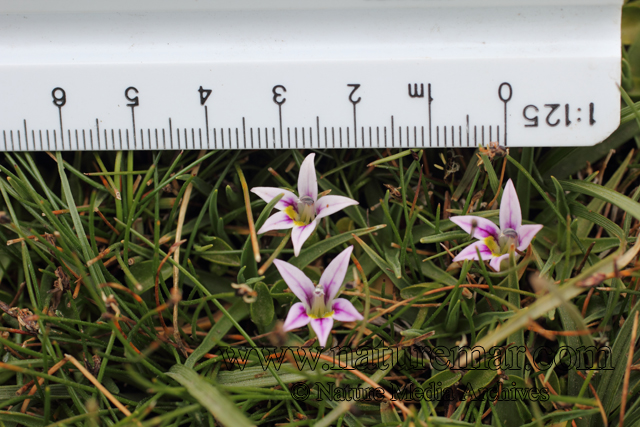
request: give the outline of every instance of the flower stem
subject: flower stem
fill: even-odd
[[[248,186],[245,177],[240,167],[236,162],[235,167],[240,181],[244,196],[244,200],[246,208],[248,223],[250,234],[250,238],[254,255],[256,262],[260,262],[261,258],[253,217],[250,200]]]
[[[291,235],[291,229],[289,231],[272,254],[258,270],[258,276],[262,276],[272,263],[277,258],[288,242]]]

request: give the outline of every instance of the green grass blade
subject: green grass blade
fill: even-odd
[[[213,385],[205,380],[193,370],[188,367],[181,365],[174,365],[167,375],[171,377],[186,388],[187,392],[204,407],[221,423],[228,426],[249,427],[256,425],[247,419],[243,414],[228,397]]]

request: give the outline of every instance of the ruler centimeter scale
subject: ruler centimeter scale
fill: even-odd
[[[361,84],[346,84],[351,89],[347,100],[353,105],[353,127],[320,127],[320,117],[316,115],[316,125],[308,127],[283,127],[282,120],[286,89],[283,85],[274,85],[272,101],[276,104],[279,118],[279,127],[263,128],[246,127],[245,117],[242,117],[242,128],[209,128],[210,119],[206,103],[212,93],[211,89],[199,87],[200,103],[204,108],[204,139],[203,128],[174,128],[170,117],[167,128],[139,129],[139,136],[136,131],[135,108],[140,106],[139,91],[131,85],[123,92],[131,111],[131,127],[123,129],[104,129],[100,132],[100,120],[96,118],[95,129],[65,130],[62,111],[67,101],[65,89],[57,87],[51,91],[53,105],[58,109],[59,129],[28,130],[27,121],[23,120],[24,131],[21,137],[21,130],[3,130],[4,149],[14,151],[130,149],[204,149],[313,148],[448,147],[476,147],[493,141],[508,147],[507,104],[511,100],[513,90],[509,82],[504,82],[498,87],[497,96],[504,105],[503,125],[479,125],[470,125],[469,114],[464,125],[432,125],[431,117],[432,101],[431,84],[427,84],[426,95],[424,83],[406,85],[409,98],[426,98],[428,115],[425,138],[425,126],[394,126],[394,115],[390,116],[390,126],[357,127],[357,105],[362,99],[355,94]],[[571,126],[573,111],[568,104],[545,104],[546,112],[541,116],[548,127]],[[524,127],[536,127],[540,125],[540,107],[529,104],[522,109],[522,116],[526,122]],[[588,108],[575,107],[576,117],[572,119],[579,124],[586,115],[590,127],[596,123],[594,103],[589,103]]]
[[[488,0],[480,5],[470,0],[399,0],[395,1],[337,0],[299,2],[294,0],[182,1],[117,0],[107,5],[89,5],[77,0],[15,2],[0,0],[0,151],[86,150],[348,148],[391,147],[475,147],[493,142],[507,147],[592,145],[605,139],[619,124],[620,35],[620,0]]]

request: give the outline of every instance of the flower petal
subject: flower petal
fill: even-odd
[[[485,243],[481,241],[476,241],[462,250],[459,254],[455,256],[452,262],[456,262],[466,260],[478,260],[478,256],[476,248],[479,249],[482,260],[489,260],[492,256],[491,250],[487,247]]]
[[[528,247],[530,243],[533,238],[543,227],[543,225],[533,224],[529,225],[523,225],[517,230],[518,234],[518,239],[519,243],[518,246],[518,250],[525,251]]]
[[[262,227],[258,230],[257,234],[262,234],[268,231],[288,229],[294,227],[294,221],[284,212],[277,212],[266,220]]]
[[[288,331],[302,327],[306,325],[310,322],[311,318],[309,318],[306,312],[306,309],[303,303],[300,302],[293,304],[288,314],[283,326],[283,331]]]
[[[350,301],[342,298],[338,298],[333,301],[332,309],[334,312],[333,319],[343,322],[351,322],[364,319],[364,317],[358,312]]]
[[[298,227],[298,226],[293,227],[291,239],[293,244],[295,256],[298,256],[302,247],[304,243],[314,231],[318,223],[314,220],[310,224],[303,226]]]
[[[468,216],[455,216],[450,218],[451,221],[475,238],[482,239],[491,236],[498,240],[500,233],[500,228],[488,219],[476,216],[466,215]]]
[[[283,189],[272,187],[255,187],[250,190],[262,199],[268,204],[272,199],[281,194],[284,194],[282,198],[275,204],[275,209],[282,210],[291,205],[296,205],[298,199],[293,192]]]
[[[298,180],[298,192],[301,199],[304,196],[309,196],[316,202],[318,194],[317,180],[314,163],[315,154],[313,153],[307,156],[301,165]]]
[[[321,318],[311,319],[310,323],[318,338],[321,347],[325,347],[333,325],[333,319],[329,317]]]
[[[348,268],[350,257],[354,246],[349,246],[334,258],[324,271],[318,283],[323,287],[325,298],[325,304],[330,305],[330,301],[332,301],[338,293],[343,283]]]
[[[291,290],[302,302],[307,310],[310,308],[315,288],[311,280],[298,268],[284,261],[275,259],[274,264],[285,282]]]
[[[520,228],[522,221],[521,208],[515,188],[511,179],[510,178],[504,189],[500,206],[500,229],[503,231],[508,228],[516,231]]]
[[[494,257],[490,262],[490,266],[496,271],[500,272],[500,265],[502,261],[507,260],[507,262],[509,258],[509,254],[508,253],[502,255],[498,257]],[[516,258],[519,255],[515,254]]]
[[[354,200],[347,197],[341,196],[331,195],[327,195],[322,197],[315,202],[316,219],[320,219],[327,216],[339,211],[349,206],[358,205],[358,202]]]

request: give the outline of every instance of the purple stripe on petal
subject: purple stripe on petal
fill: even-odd
[[[329,196],[324,196],[317,200],[315,204],[316,215],[316,219],[320,219],[327,216],[339,211],[349,206],[358,204],[358,202],[354,200],[347,197],[333,195],[327,195]]]
[[[292,231],[292,235],[291,237],[294,249],[294,255],[298,256],[305,241],[308,239],[315,229],[318,223],[314,220],[310,224],[303,226],[294,226]]]
[[[302,327],[308,324],[311,319],[307,316],[306,309],[303,303],[299,302],[294,304],[293,304],[288,314],[283,326],[283,331],[288,331]]]
[[[466,215],[468,216],[459,216],[451,217],[450,220],[461,228],[475,238],[482,239],[491,236],[497,241],[500,234],[500,228],[488,219],[476,216]]]
[[[326,318],[311,319],[310,324],[317,336],[321,347],[325,347],[333,325],[333,319],[328,317]]]
[[[331,263],[327,266],[318,283],[323,286],[325,297],[325,304],[330,305],[330,303],[336,296],[343,284],[348,267],[351,254],[354,246],[349,246],[334,258]]]
[[[311,305],[315,288],[311,280],[298,268],[284,261],[275,259],[274,264],[285,282],[296,296],[303,302],[308,310],[311,306]]]
[[[525,251],[534,237],[543,227],[543,225],[533,224],[529,225],[522,225],[518,230],[518,250]]]
[[[517,194],[515,188],[511,179],[510,178],[504,189],[500,206],[500,227],[503,232],[508,228],[517,231],[520,227],[522,223],[522,219],[521,210]]]
[[[500,270],[501,264],[504,260],[505,261],[505,265],[508,264],[509,255],[508,253],[494,258],[490,261],[490,265],[495,271],[499,272]],[[518,254],[515,254],[516,258],[517,258]]]
[[[294,224],[293,220],[284,212],[277,212],[266,220],[262,227],[258,230],[257,234],[262,234],[268,231],[276,230],[280,230],[292,228]]]
[[[295,208],[298,199],[295,194],[290,191],[278,188],[272,187],[255,187],[250,190],[262,199],[268,204],[272,199],[281,194],[284,196],[276,203],[274,207],[279,210],[283,210],[289,206],[293,205]]]
[[[316,202],[318,194],[317,180],[314,163],[314,153],[307,155],[301,165],[298,180],[298,192],[300,197],[307,196],[311,197]]]
[[[333,303],[332,308],[334,312],[333,319],[343,322],[351,322],[365,319],[355,308],[349,300],[341,298],[336,298]]]
[[[482,260],[487,260],[491,258],[492,254],[491,250],[481,241],[477,241],[468,246],[461,251],[452,261],[455,262],[466,260],[478,260],[478,257],[476,248],[479,249]]]

